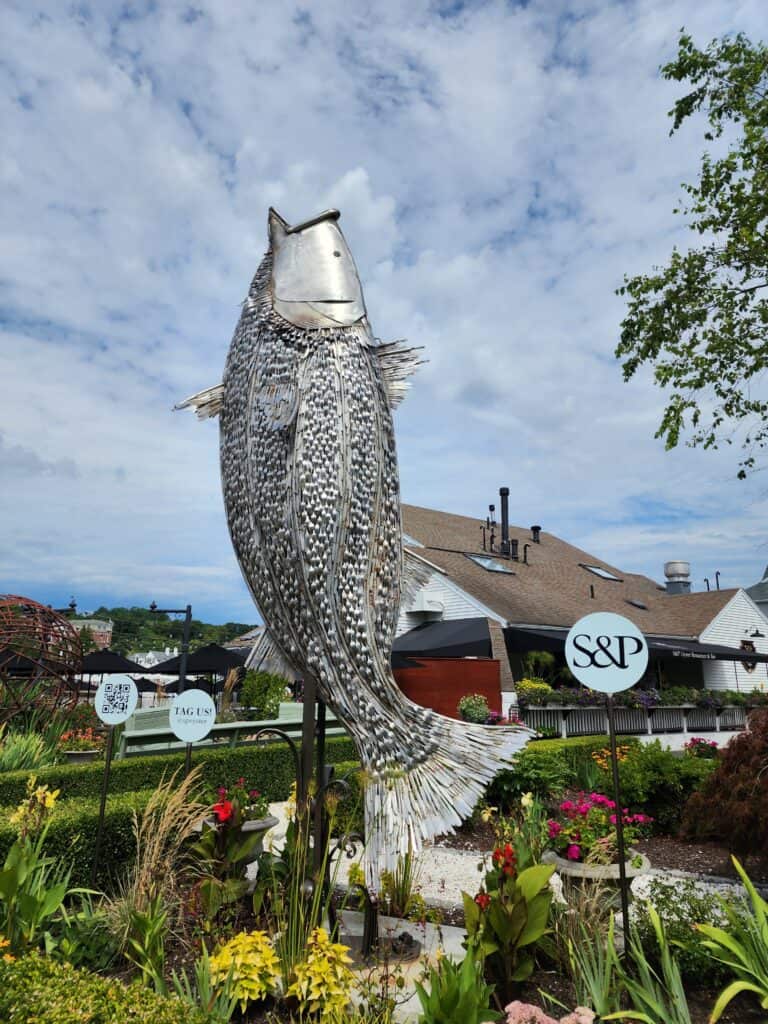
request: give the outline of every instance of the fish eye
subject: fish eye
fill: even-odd
[[[333,256],[336,257],[341,257],[341,253],[339,251],[335,250],[333,252]]]

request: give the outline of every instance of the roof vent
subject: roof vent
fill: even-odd
[[[683,594],[691,592],[690,569],[690,563],[686,561],[675,561],[666,562],[664,566],[664,574],[667,580],[666,591],[669,594]]]
[[[538,544],[540,543],[541,525],[532,525],[531,528],[532,539],[534,543]]]

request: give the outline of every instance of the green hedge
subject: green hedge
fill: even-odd
[[[71,885],[89,887],[92,862],[98,824],[99,799],[59,800],[52,814],[45,842],[45,853],[72,867]],[[97,887],[111,889],[135,858],[135,843],[133,835],[133,812],[143,810],[153,790],[143,790],[130,794],[118,794],[107,799],[99,869],[96,880]],[[4,860],[6,855],[17,834],[7,822],[7,815],[3,815],[0,825],[0,865]]]
[[[264,792],[271,802],[285,799],[295,778],[294,762],[289,746],[283,742],[270,742],[264,745],[245,745],[233,747],[203,748],[193,752],[192,766],[201,766],[203,781],[213,789],[243,776]],[[17,805],[26,795],[26,782],[30,774],[35,774],[39,784],[46,784],[52,789],[60,789],[64,798],[96,797],[100,794],[103,775],[103,761],[84,765],[61,765],[31,773],[27,771],[0,773],[0,807]],[[109,794],[128,793],[157,786],[161,779],[184,766],[184,751],[176,753],[131,758],[112,762]],[[333,737],[326,740],[326,759],[330,764],[357,757],[352,740],[347,737]]]
[[[85,1024],[199,1024],[206,1024],[209,1015],[176,998],[160,996],[138,984],[127,986],[118,980],[106,978],[33,954],[9,963],[0,960],[0,1020],[8,1024],[72,1024],[76,1021]]]

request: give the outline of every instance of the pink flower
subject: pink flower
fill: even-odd
[[[591,805],[586,802],[582,802],[577,805],[576,809],[579,814],[583,816],[587,815],[591,809]]]
[[[574,809],[574,805],[572,801],[568,800],[562,802],[560,806],[560,810],[565,812],[570,811]]]
[[[563,826],[558,822],[554,820],[550,819],[548,822],[548,833],[550,839],[556,838],[558,834],[562,831]]]
[[[577,861],[581,858],[581,850],[579,845],[572,844],[567,847],[566,854],[566,858],[570,860]]]

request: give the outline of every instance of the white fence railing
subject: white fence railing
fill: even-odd
[[[718,709],[701,708],[691,705],[671,706],[660,706],[650,709],[635,709],[616,707],[615,712],[616,733],[622,735],[651,735],[671,733],[679,733],[684,735],[711,732],[738,731],[744,729],[746,724],[746,711],[744,707],[729,706]],[[609,732],[606,709],[573,706],[549,707],[533,707],[525,707],[520,713],[525,724],[535,729],[557,730],[562,738],[590,735],[600,735]]]

